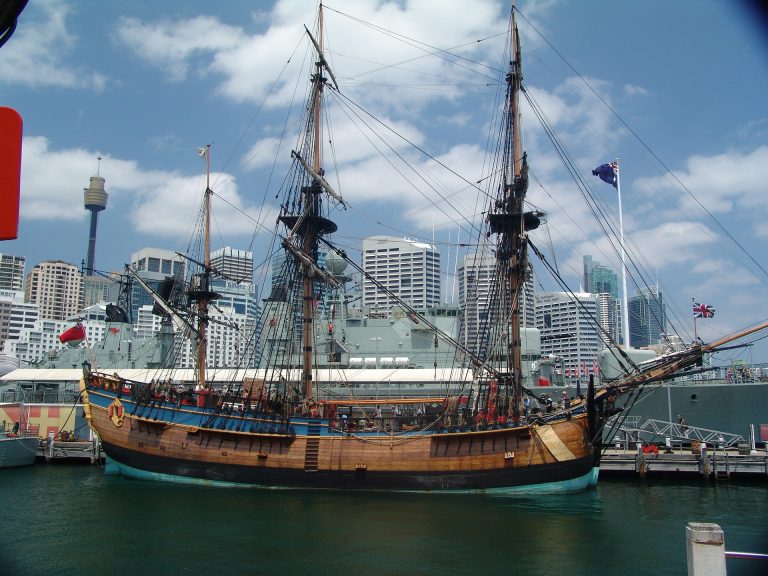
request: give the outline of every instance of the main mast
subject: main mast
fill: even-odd
[[[313,396],[313,341],[314,331],[313,327],[315,310],[314,301],[314,281],[312,276],[306,269],[303,278],[303,322],[302,326],[303,356],[303,390],[305,399]],[[319,10],[318,33],[318,55],[313,83],[313,166],[315,174],[321,174],[321,99],[323,87],[322,61],[323,49],[323,8],[321,3]],[[305,201],[310,215],[317,215],[319,199],[319,186],[314,184],[304,190],[306,195]],[[303,252],[311,257],[315,257],[317,242],[317,233],[310,225],[304,238]]]
[[[502,339],[506,344],[507,379],[512,391],[512,415],[519,419],[522,394],[522,358],[520,312],[528,269],[527,242],[527,232],[539,226],[539,213],[524,213],[525,199],[528,183],[526,155],[522,150],[521,116],[519,102],[522,80],[522,73],[519,36],[515,18],[515,9],[513,5],[510,24],[511,48],[510,70],[506,77],[507,87],[503,165],[500,197],[489,217],[491,232],[499,235],[497,254],[498,269],[504,277],[500,278],[503,293],[499,301],[507,310],[509,315],[501,314],[501,329],[506,336]]]
[[[519,416],[519,407],[522,391],[522,363],[521,344],[520,303],[524,288],[525,277],[527,270],[527,248],[523,218],[519,218],[514,222],[510,239],[513,249],[510,265],[509,293],[511,297],[512,315],[513,409],[515,416]],[[513,168],[513,183],[511,189],[507,187],[507,194],[512,196],[510,203],[514,215],[522,215],[524,198],[527,190],[527,167],[526,160],[521,154],[521,117],[519,107],[519,95],[522,78],[519,37],[515,19],[514,4],[512,14],[512,76],[508,81],[511,86],[510,116],[512,120]],[[526,178],[523,183],[523,170],[526,170]]]
[[[311,132],[312,142],[305,153],[313,155],[311,165],[299,154],[293,151],[293,156],[298,160],[305,172],[312,177],[311,185],[302,187],[301,191],[305,214],[300,218],[288,216],[280,218],[291,230],[291,234],[298,233],[302,235],[301,253],[297,253],[290,243],[284,243],[285,247],[292,252],[300,263],[302,274],[302,373],[304,398],[313,397],[313,353],[315,301],[315,285],[316,281],[334,282],[316,264],[318,253],[318,239],[324,234],[336,231],[336,224],[321,215],[322,195],[326,193],[343,205],[343,201],[324,178],[321,153],[322,96],[327,79],[324,75],[326,71],[337,89],[336,81],[323,55],[323,7],[321,3],[319,10],[317,42],[307,30],[318,55],[312,80],[311,119]]]
[[[204,282],[201,288],[206,291],[209,291],[210,273],[210,209],[211,195],[212,191],[210,187],[210,143],[205,148],[206,171],[205,210],[205,220],[204,225],[205,231],[204,244],[204,271],[203,276]],[[200,339],[198,349],[198,366],[200,383],[205,384],[205,374],[207,351],[207,335],[208,301],[207,297],[202,297],[199,302],[199,313],[200,317],[199,330]]]

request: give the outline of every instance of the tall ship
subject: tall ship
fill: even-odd
[[[522,145],[520,103],[523,76],[514,8],[511,13],[503,99],[495,156],[483,181],[487,206],[475,242],[495,256],[490,311],[482,327],[483,353],[468,350],[440,326],[440,320],[411,306],[358,266],[334,236],[339,227],[332,217],[343,213],[348,203],[338,192],[324,157],[324,99],[342,93],[324,54],[322,5],[315,32],[305,31],[315,53],[308,100],[282,193],[272,248],[283,253],[254,338],[259,354],[258,368],[206,366],[207,350],[214,325],[209,307],[216,298],[210,255],[211,186],[208,179],[201,208],[199,252],[187,254],[190,276],[160,295],[144,284],[162,310],[195,345],[197,366],[183,375],[168,369],[143,379],[86,363],[83,368],[82,393],[86,416],[99,435],[113,471],[129,477],[185,483],[369,490],[472,491],[495,493],[576,491],[597,483],[604,422],[619,411],[618,401],[695,364],[706,354],[766,325],[708,344],[699,344],[641,367],[624,354],[628,372],[607,386],[596,388],[591,378],[582,393],[563,392],[561,399],[542,398],[527,385],[521,314],[524,285],[529,272],[529,232],[539,226],[543,213],[527,208],[528,159]],[[353,365],[368,362],[350,349],[350,334],[339,332],[335,316],[344,303],[335,301],[342,264],[354,268],[388,297],[396,318],[435,350],[432,364],[411,365],[410,356],[377,357],[375,370],[388,370],[391,375],[386,396],[359,386]],[[210,176],[211,147],[200,149]],[[320,253],[331,254],[331,264],[320,264]],[[393,383],[408,382],[407,391],[395,390]],[[344,327],[352,327],[354,318],[346,318]]]
[[[273,296],[266,305],[259,337],[261,378],[235,379],[224,390],[213,387],[205,364],[209,303],[217,296],[210,288],[210,186],[204,194],[202,259],[190,258],[199,270],[183,288],[191,313],[185,317],[167,301],[157,300],[196,339],[198,354],[197,381],[191,402],[188,390],[173,389],[173,379],[163,383],[129,381],[94,369],[86,370],[83,382],[86,412],[114,466],[127,476],[176,480],[301,487],[439,490],[501,490],[537,486],[548,489],[582,489],[596,482],[598,454],[590,436],[586,401],[532,424],[525,419],[522,383],[519,313],[519,295],[527,269],[526,231],[537,225],[538,215],[523,212],[528,169],[521,149],[518,101],[521,77],[518,40],[513,16],[511,27],[513,38],[500,154],[493,179],[494,207],[486,222],[498,248],[499,294],[492,337],[499,347],[485,360],[473,356],[453,343],[464,367],[452,368],[436,410],[424,409],[435,401],[416,398],[388,399],[385,413],[379,401],[332,395],[329,388],[337,388],[338,375],[316,367],[318,356],[336,356],[334,327],[317,321],[318,293],[335,280],[316,263],[322,245],[353,265],[344,251],[328,239],[338,228],[328,215],[346,205],[327,180],[322,155],[322,102],[327,91],[339,89],[323,55],[322,8],[317,33],[309,36],[317,51],[309,101],[284,193],[276,243],[286,253]],[[414,320],[429,326],[429,320],[400,302]],[[204,150],[209,166],[210,148]]]

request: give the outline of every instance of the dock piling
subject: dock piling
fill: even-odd
[[[719,525],[710,523],[689,522],[686,527],[686,540],[687,554],[688,576],[726,576],[725,548],[723,531]]]

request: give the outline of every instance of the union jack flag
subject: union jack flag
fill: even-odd
[[[712,306],[706,304],[694,302],[693,307],[693,313],[695,318],[713,318],[715,314],[715,308]]]

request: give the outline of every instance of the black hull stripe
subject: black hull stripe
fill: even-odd
[[[376,472],[368,470],[332,471],[309,471],[193,461],[150,455],[125,449],[105,443],[103,447],[108,456],[117,462],[143,471],[217,482],[278,487],[338,489],[387,490],[479,490],[521,486],[566,481],[585,475],[593,469],[595,461],[592,456],[559,464],[552,464],[484,471],[470,471],[445,473],[401,472]]]

